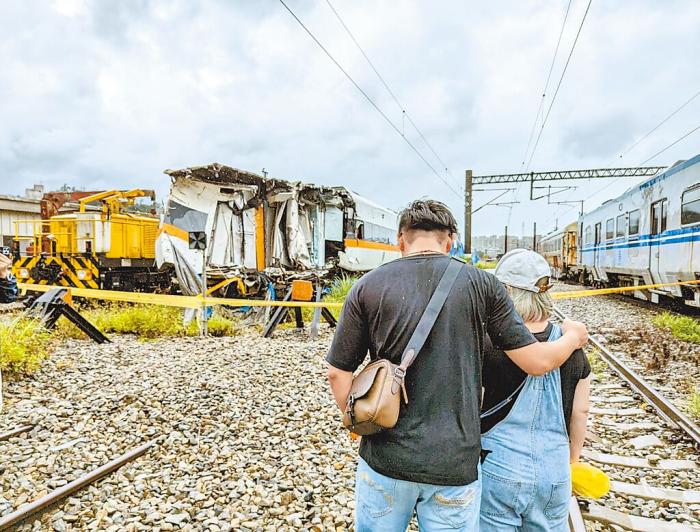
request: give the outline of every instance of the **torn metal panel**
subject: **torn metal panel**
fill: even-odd
[[[188,248],[186,235],[191,231],[205,231],[208,242],[206,261],[209,278],[214,282],[223,278],[238,277],[243,284],[231,284],[229,289],[245,286],[251,290],[246,295],[267,289],[268,285],[281,286],[296,278],[319,279],[346,263],[351,271],[366,271],[398,256],[395,239],[396,214],[362,198],[342,187],[326,187],[265,177],[215,163],[210,165],[166,171],[172,180],[168,204],[157,246],[158,264],[173,264],[183,291],[197,290],[193,275],[201,269],[202,253]],[[354,239],[356,250],[348,249],[348,238]],[[363,233],[367,234],[371,242],[362,243]],[[358,211],[363,213],[364,219],[358,219]]]

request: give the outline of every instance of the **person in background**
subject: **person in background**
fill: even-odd
[[[407,404],[402,403],[397,426],[361,439],[355,489],[355,531],[404,531],[415,514],[421,531],[451,530],[474,531],[479,527],[480,480],[479,476],[480,440],[479,408],[481,396],[481,362],[486,334],[524,370],[534,374],[543,374],[561,365],[572,352],[587,341],[587,332],[583,323],[565,322],[566,333],[556,342],[538,343],[519,317],[503,285],[493,275],[463,263],[453,287],[423,347],[406,373]],[[448,256],[457,232],[457,220],[444,204],[431,200],[416,200],[402,211],[399,218],[398,241],[402,257],[372,270],[354,284],[345,301],[331,347],[326,357],[331,390],[341,412],[345,410],[355,371],[359,368],[369,353],[373,359],[380,357],[398,362],[438,282],[453,259]]]
[[[17,301],[18,291],[17,282],[10,270],[12,264],[12,260],[4,254],[0,253],[0,303],[11,303]]]
[[[571,492],[570,463],[578,461],[585,439],[589,397],[591,368],[583,350],[577,349],[559,368],[541,376],[528,376],[502,351],[489,344],[485,351],[483,364],[482,447],[485,458],[483,463],[481,530],[498,532],[513,531],[568,531],[568,505]],[[554,308],[550,293],[550,269],[546,260],[534,251],[515,249],[505,255],[496,266],[495,275],[507,288],[516,309],[529,329],[539,342],[556,341],[561,335],[561,327],[548,321]]]

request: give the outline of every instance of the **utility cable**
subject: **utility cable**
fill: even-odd
[[[377,77],[381,82],[402,113],[402,117],[406,118],[438,161],[439,161],[445,171],[452,179],[456,181],[453,175],[452,175],[443,159],[441,158],[422,132],[415,123],[408,112],[388,84],[357,40],[347,25],[332,4],[330,0],[326,0],[326,2],[350,38],[361,53]]]
[[[652,134],[670,119],[674,116],[700,95],[700,90],[692,96],[668,115],[660,122],[639,139],[623,151],[621,154],[606,165],[609,166],[616,160],[623,157]],[[586,201],[592,197],[609,188],[622,179],[622,177],[618,177],[605,185],[605,186],[597,190],[585,198],[584,201]],[[647,160],[639,166],[641,166],[651,160],[664,151],[694,132],[698,128],[691,131]],[[562,214],[565,214],[571,210],[572,207]]]
[[[662,121],[653,128],[642,137],[622,152],[617,158],[621,158],[629,152],[644,140],[647,138],[671,118],[684,108],[696,98],[700,95],[700,91],[698,91],[681,105],[671,113],[665,117]]]
[[[528,171],[538,146],[542,134],[562,83],[580,35],[592,2],[592,0],[589,1],[582,19],[575,38],[568,56],[563,70],[546,114],[539,132],[527,165],[526,171]]]
[[[561,28],[550,67],[542,94],[528,140],[526,149],[521,166],[525,166],[525,160],[529,152],[538,120],[543,107],[547,91],[553,70],[563,34],[572,2],[572,0],[569,0],[565,13],[565,16]]]
[[[452,185],[443,178],[411,142],[402,134],[400,130],[388,117],[381,109],[332,55],[283,0],[278,0],[304,30],[355,87],[364,97],[368,102],[384,119],[407,144],[435,175],[450,189],[461,198],[462,194],[453,188]]]
[[[657,152],[646,160],[639,164],[641,167],[655,158],[683,140],[692,134],[700,129],[700,124],[694,128],[683,135]],[[583,200],[586,201],[595,195],[598,194],[616,182],[619,178],[618,178],[604,187],[595,191]],[[572,209],[571,208],[564,212],[564,214]]]
[[[659,155],[686,138],[696,131],[700,129],[700,124],[693,129],[688,132],[676,140],[657,152],[653,155],[641,163],[640,166],[642,166],[658,156]]]

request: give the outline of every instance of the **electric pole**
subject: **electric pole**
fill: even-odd
[[[536,244],[536,235],[537,227],[536,222],[533,222],[533,240],[532,249],[533,251],[537,251]]]
[[[472,170],[466,170],[465,175],[465,202],[464,225],[465,226],[464,233],[464,238],[465,254],[471,254],[472,250],[471,242],[472,230],[471,224],[472,216]]]

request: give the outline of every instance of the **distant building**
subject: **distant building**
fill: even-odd
[[[40,200],[43,195],[43,186],[39,185],[34,185],[34,187],[25,191],[25,196],[18,196],[0,195],[0,246],[6,247],[10,247],[15,236],[15,222],[20,222],[17,227],[19,236],[24,237],[31,237],[34,233],[34,225],[35,221],[41,220],[40,207]]]
[[[505,235],[481,235],[473,237],[472,242],[472,248],[483,256],[491,258],[496,258],[502,256],[505,250]],[[508,250],[519,248],[532,249],[533,240],[532,236],[519,237],[508,234]],[[541,235],[536,235],[539,242]]]
[[[11,247],[16,232],[15,223],[17,227],[17,233],[20,238],[24,238],[21,242],[21,249],[24,250],[30,241],[25,239],[33,237],[41,219],[40,203],[45,191],[43,185],[35,185],[25,190],[24,196],[0,195],[0,247]],[[71,212],[78,208],[77,203],[67,203],[59,209],[59,213]]]

